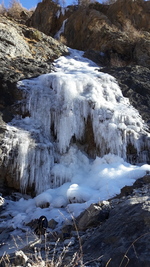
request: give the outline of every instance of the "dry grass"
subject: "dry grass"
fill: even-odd
[[[78,252],[75,252],[72,256],[70,262],[66,262],[65,258],[71,244],[72,243],[70,243],[62,248],[62,251],[59,252],[59,248],[57,251],[57,248],[59,244],[60,239],[57,240],[53,249],[53,254],[50,253],[51,251],[48,245],[49,245],[45,238],[45,242],[44,255],[43,253],[43,249],[41,249],[35,245],[33,249],[31,249],[31,252],[24,253],[23,251],[18,248],[14,255],[12,256],[6,253],[4,253],[0,260],[0,266],[5,267],[26,266],[28,266],[29,262],[30,266],[43,267],[59,267],[63,266],[67,267],[71,267],[79,265],[80,267],[84,267],[85,265],[83,264]],[[16,242],[15,240],[15,244],[16,246]]]
[[[126,62],[120,59],[118,55],[117,54],[113,54],[110,59],[110,65],[113,67],[125,67],[126,66]]]
[[[136,29],[132,24],[130,20],[126,20],[124,21],[123,32],[133,41],[135,41],[140,38],[143,37],[143,33],[139,30]]]
[[[45,236],[44,254],[41,248],[35,246],[40,242],[35,243],[33,249],[30,245],[30,254],[29,251],[25,253],[21,250],[19,250],[19,248],[15,239],[14,240],[17,251],[16,251],[14,256],[11,256],[6,253],[4,253],[4,254],[0,260],[0,266],[3,267],[27,266],[34,267],[62,267],[60,266],[69,267],[74,267],[76,266],[85,267],[89,265],[91,266],[95,266],[95,264],[93,263],[99,262],[98,267],[103,256],[102,254],[100,257],[84,263],[83,260],[83,253],[80,239],[79,235],[78,230],[75,226],[79,240],[79,251],[74,253],[69,261],[64,259],[67,257],[67,252],[69,251],[71,243],[68,243],[68,245],[64,246],[61,250],[56,248],[59,246],[60,239],[58,238],[56,242],[52,251],[50,250],[46,235]],[[136,255],[135,244],[137,242],[142,238],[148,235],[150,235],[150,231],[136,238],[131,244],[125,252],[118,267],[128,266],[130,259],[128,255],[129,250],[133,247]],[[105,263],[105,267],[109,267],[110,262],[114,259],[112,258],[111,258]]]

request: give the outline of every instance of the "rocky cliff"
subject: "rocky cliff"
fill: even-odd
[[[88,50],[92,50],[105,53],[105,64],[108,60],[111,65],[123,66],[130,64],[136,64],[148,67],[150,66],[150,37],[149,33],[150,27],[150,23],[149,19],[150,13],[150,2],[141,0],[134,1],[130,0],[117,0],[114,4],[108,5],[101,4],[97,2],[86,6],[81,6],[67,7],[65,10],[50,1],[46,0],[38,4],[37,8],[28,22],[28,25],[32,26],[40,30],[49,35],[54,36],[61,27],[64,21],[66,20],[64,29],[59,37],[61,41],[70,47],[77,49],[86,51]],[[100,65],[101,61],[99,61]]]

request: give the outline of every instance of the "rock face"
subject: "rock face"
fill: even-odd
[[[133,62],[140,65],[150,67],[150,53],[149,55],[150,37],[149,33],[150,27],[149,17],[150,15],[150,2],[141,0],[136,1],[128,0],[117,0],[114,4],[108,5],[100,4],[97,2],[88,6],[69,7],[64,11],[63,11],[51,1],[46,0],[39,4],[29,21],[29,25],[39,29],[49,35],[54,36],[60,28],[64,20],[67,20],[64,29],[60,36],[60,40],[70,47],[81,50],[93,50],[105,53],[109,62],[113,66],[122,66],[127,65]],[[55,21],[55,27],[53,26]]]
[[[49,35],[54,36],[60,29],[64,20],[68,18],[76,9],[76,7],[72,6],[66,9],[62,8],[54,2],[51,0],[45,0],[40,3],[38,3],[36,10],[32,15],[27,22],[27,26],[31,26],[43,32],[47,35]]]
[[[105,264],[110,261],[109,266],[118,266],[122,263],[121,267],[128,263],[128,266],[149,266],[150,262],[149,261],[148,252],[150,248],[149,243],[150,239],[149,226],[150,228],[149,211],[149,200],[148,196],[145,197],[133,198],[125,201],[119,204],[115,209],[110,212],[110,216],[103,225],[96,229],[94,233],[90,236],[90,243],[88,240],[84,243],[83,248],[84,253],[87,254],[87,253],[92,254],[92,258],[97,258],[103,255],[102,260],[103,266],[107,266]]]
[[[109,6],[107,13],[110,18],[111,18],[111,22],[120,27],[120,26],[123,27],[126,21],[129,20],[130,20],[132,24],[135,28],[140,30],[149,31],[150,29],[150,22],[148,18],[149,18],[150,11],[150,7],[149,3],[142,0],[130,1],[132,0],[118,0],[120,1],[116,1],[114,4]],[[116,19],[117,16],[117,21]]]
[[[57,14],[59,14],[60,10],[60,6],[59,6],[52,1],[46,0],[45,0],[41,2],[43,3],[38,3],[36,10],[36,12],[34,12],[32,16],[27,23],[28,25],[38,29],[48,35],[53,35],[57,29],[59,30],[58,26],[56,25],[55,24],[57,20]]]
[[[105,53],[109,59],[111,65],[124,65],[129,64],[134,61],[135,63],[140,64],[144,66],[149,66],[149,49],[150,39],[149,32],[147,35],[146,31],[148,32],[150,26],[148,21],[149,11],[144,4],[144,2],[138,1],[118,1],[106,8],[101,5],[97,3],[92,5],[85,9],[79,9],[70,16],[67,21],[64,33],[65,40],[67,40],[67,45],[83,50],[91,49]],[[137,16],[141,18],[141,20],[137,20]],[[134,10],[136,10],[136,14],[133,14]]]

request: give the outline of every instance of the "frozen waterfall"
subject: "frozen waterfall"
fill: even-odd
[[[127,98],[123,97],[122,93],[116,81],[112,76],[103,73],[99,71],[97,65],[91,61],[83,57],[83,53],[75,50],[70,50],[70,55],[61,57],[54,62],[54,71],[49,74],[42,75],[36,78],[20,81],[18,83],[18,88],[24,93],[24,99],[18,103],[21,110],[22,116],[17,115],[7,127],[7,131],[4,142],[7,153],[7,158],[4,165],[11,164],[12,173],[15,173],[14,177],[20,184],[21,189],[25,191],[29,187],[34,187],[37,194],[49,188],[54,188],[59,186],[66,182],[70,182],[75,172],[75,166],[79,166],[79,169],[83,169],[83,165],[87,174],[90,169],[90,161],[95,159],[88,157],[86,148],[91,146],[90,142],[92,143],[95,151],[94,157],[98,156],[102,157],[107,154],[114,154],[126,160],[129,148],[132,147],[140,162],[147,162],[147,149],[150,145],[149,140],[149,135],[143,121],[138,112],[130,104]]]

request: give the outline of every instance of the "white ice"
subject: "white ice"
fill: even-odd
[[[92,203],[108,199],[119,193],[121,188],[126,185],[132,185],[136,179],[145,175],[147,171],[150,171],[150,166],[146,164],[139,166],[133,165],[126,162],[126,150],[128,144],[132,144],[140,155],[145,143],[148,147],[149,137],[146,127],[138,112],[130,104],[128,99],[124,98],[116,81],[112,76],[99,72],[96,64],[82,56],[82,52],[74,50],[70,50],[70,55],[66,57],[62,56],[54,62],[54,69],[53,73],[42,75],[34,79],[19,81],[18,86],[23,92],[25,96],[25,101],[20,102],[22,112],[30,116],[25,118],[17,117],[7,126],[7,134],[5,137],[4,144],[8,154],[13,153],[13,149],[17,147],[17,153],[12,166],[12,170],[18,170],[16,179],[20,181],[21,189],[25,191],[28,185],[31,186],[35,183],[36,197],[29,200],[20,199],[18,202],[9,201],[5,212],[12,215],[13,219],[1,223],[8,226],[13,224],[16,228],[44,214],[49,219],[54,218],[60,224],[72,215],[76,217]],[[100,156],[92,159],[84,152],[84,147],[81,151],[77,145],[72,143],[73,136],[79,141],[84,137],[85,129],[85,124],[89,116],[91,118],[95,143],[100,152]],[[45,203],[49,203],[49,207],[44,209],[40,207]]]
[[[68,19],[64,20],[60,29],[55,35],[54,38],[58,40],[59,40],[60,36],[64,31],[66,22],[68,21],[66,20]]]

